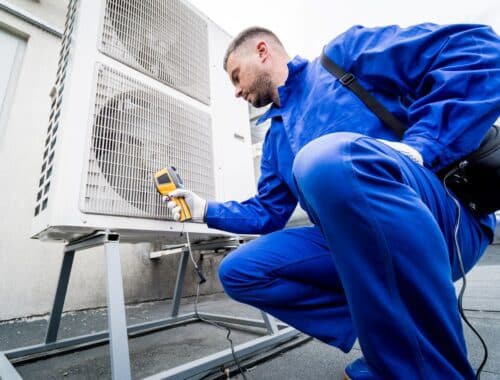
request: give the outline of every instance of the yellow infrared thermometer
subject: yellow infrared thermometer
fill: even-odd
[[[169,197],[169,201],[171,198],[180,208],[180,217],[179,221],[183,222],[191,219],[191,214],[189,208],[186,203],[184,197],[170,197],[168,194],[176,189],[183,188],[183,183],[181,178],[173,166],[169,166],[157,171],[154,175],[154,180],[156,187],[157,191],[163,196]]]

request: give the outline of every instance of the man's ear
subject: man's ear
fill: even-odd
[[[266,60],[269,54],[269,47],[265,40],[261,40],[257,43],[256,48],[257,52],[259,57],[262,62]]]

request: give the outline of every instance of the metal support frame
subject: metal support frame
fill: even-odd
[[[18,380],[22,379],[21,377],[10,362],[6,356],[2,353],[0,353],[0,379],[11,380]]]
[[[189,258],[189,250],[185,248],[181,254],[179,266],[174,290],[173,299],[173,305],[171,313],[172,317],[177,317],[179,310],[180,302],[182,294],[183,281],[185,276],[187,265]]]
[[[120,261],[118,241],[109,241],[105,243],[107,275],[107,286],[108,322],[112,371],[112,375],[113,379],[131,379],[130,361],[124,299],[122,274]]]
[[[109,342],[110,346],[111,369],[113,379],[131,379],[130,360],[128,345],[128,338],[203,320],[261,328],[267,331],[265,335],[234,347],[235,354],[242,360],[271,349],[290,340],[299,335],[298,331],[282,323],[277,323],[274,318],[262,311],[263,320],[250,319],[209,313],[197,313],[193,312],[179,315],[183,284],[189,259],[189,251],[187,247],[182,248],[172,303],[171,316],[160,320],[132,325],[127,327],[124,301],[122,275],[119,252],[119,235],[106,231],[97,233],[67,244],[64,249],[64,254],[46,334],[45,342],[41,344],[0,352],[0,380],[21,379],[13,364],[27,361],[34,358],[41,358],[51,355],[82,349]],[[74,259],[75,252],[103,244],[106,257],[107,283],[108,330],[61,340],[57,340],[60,322]],[[198,378],[233,360],[230,348],[156,374],[146,379],[173,379]],[[205,251],[211,249],[233,249],[239,245],[233,238],[225,241],[198,243],[193,245],[194,250]]]

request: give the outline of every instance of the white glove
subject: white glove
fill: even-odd
[[[403,154],[419,165],[423,165],[423,159],[421,154],[416,150],[410,146],[406,144],[398,142],[393,141],[389,141],[381,139],[376,139],[379,141],[387,145]]]
[[[184,197],[186,203],[189,208],[193,222],[203,223],[205,217],[207,205],[207,201],[203,199],[190,190],[184,189],[176,189],[168,194],[168,197],[163,197],[164,201],[168,201],[167,207],[172,210],[174,220],[180,220],[180,216],[181,208],[174,201],[169,198],[173,197]]]

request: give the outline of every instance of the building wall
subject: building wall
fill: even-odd
[[[68,0],[8,0],[7,3],[11,4],[15,7],[20,8],[30,13],[36,17],[55,27],[59,28],[62,32],[64,25],[66,12],[67,8]]]
[[[43,144],[48,124],[50,105],[49,94],[55,80],[60,42],[59,38],[5,11],[0,9],[0,29],[21,37],[26,43],[10,103],[4,130],[0,135],[0,207],[2,214],[0,226],[0,321],[27,316],[47,314],[51,308],[62,258],[63,244],[48,243],[30,239],[30,230],[41,163]],[[149,252],[158,248],[147,244],[121,244],[120,249],[126,302],[130,303],[172,297],[179,256],[173,255],[150,261]],[[105,260],[102,247],[76,253],[64,310],[72,310],[98,307],[106,305]],[[65,19],[67,1],[54,0],[32,1],[1,1],[28,11],[37,18],[62,31]],[[204,265],[208,280],[199,291],[203,294],[221,291],[216,269],[220,256],[205,259]],[[188,266],[184,295],[195,295],[196,279]]]

